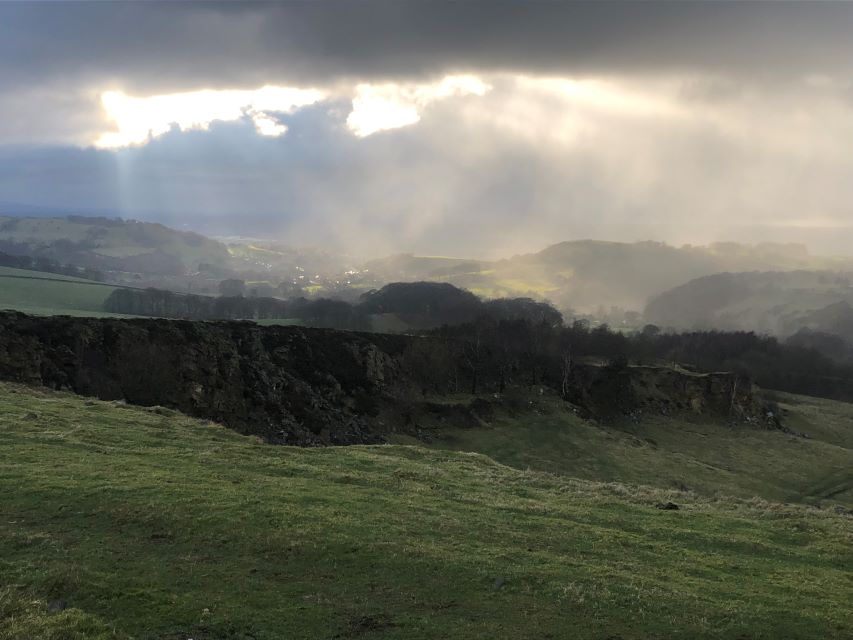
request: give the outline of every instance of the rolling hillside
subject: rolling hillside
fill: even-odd
[[[264,445],[252,438],[157,407],[149,410],[0,384],[0,639],[11,640],[38,638],[216,638],[268,640],[280,638],[564,638],[637,640],[651,638],[847,639],[853,632],[853,610],[850,605],[851,516],[831,510],[612,483],[603,484],[505,467],[484,456],[405,446],[371,446],[302,449]],[[679,505],[677,510],[657,508],[669,502]]]
[[[790,335],[805,327],[814,330],[835,333],[851,339],[853,335],[853,318],[848,308],[853,301],[853,280],[850,272],[808,271],[799,270],[790,272],[721,273],[696,279],[662,293],[651,300],[644,313],[647,321],[661,326],[682,329],[710,329],[759,331],[782,336]]]
[[[106,270],[135,271],[167,275],[178,274],[197,269],[200,263],[222,264],[231,257],[223,244],[196,233],[176,230],[159,224],[127,220],[73,216],[62,218],[25,218],[0,216],[0,251],[16,254],[47,257],[65,263]]]
[[[446,281],[485,297],[529,296],[540,299],[547,298],[563,310],[571,309],[584,313],[592,313],[615,306],[638,311],[644,308],[649,298],[695,278],[728,271],[767,270],[787,271],[801,269],[840,269],[853,267],[851,260],[810,255],[803,246],[796,245],[716,243],[706,247],[674,247],[658,242],[623,243],[583,240],[558,243],[539,252],[496,261],[481,261],[453,258],[400,255],[370,262],[365,265],[374,276],[385,281],[406,281],[425,280]]]
[[[235,241],[229,246],[196,233],[171,229],[159,224],[116,219],[69,216],[65,218],[20,218],[0,216],[0,251],[49,259],[110,272],[145,273],[145,285],[188,292],[215,292],[220,279],[239,276],[275,290],[282,282],[293,287],[292,295],[327,296],[355,299],[366,291],[393,282],[435,281],[451,283],[484,298],[523,297],[551,300],[560,310],[595,315],[614,314],[611,323],[623,324],[625,311],[633,311],[633,324],[641,322],[639,313],[651,298],[698,278],[726,272],[819,270],[830,271],[853,270],[853,259],[810,255],[803,245],[717,243],[707,246],[671,246],[658,242],[619,243],[588,240],[561,242],[534,253],[493,260],[402,254],[371,260],[355,269],[350,258],[316,249],[296,249],[268,241]],[[135,284],[131,279],[117,278],[124,284]]]

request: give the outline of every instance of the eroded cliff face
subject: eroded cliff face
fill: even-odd
[[[712,415],[730,422],[775,428],[779,426],[778,417],[770,411],[758,388],[746,377],[727,372],[697,373],[673,367],[651,366],[627,366],[619,368],[592,364],[578,364],[573,367],[568,399],[578,404],[592,416],[604,418],[620,414],[638,416],[644,412],[665,415],[675,415],[687,413]]]
[[[51,387],[106,399],[121,399],[133,404],[166,406],[194,416],[215,420],[243,433],[257,434],[270,442],[305,445],[362,443],[379,441],[367,424],[376,404],[391,393],[391,382],[399,383],[399,354],[405,346],[405,337],[362,334],[296,327],[263,327],[247,322],[203,322],[52,317],[40,318],[6,312],[0,315],[0,378]]]
[[[151,319],[109,319],[29,316],[12,312],[0,312],[0,379],[69,390],[85,395],[148,406],[161,405],[198,417],[214,420],[245,434],[255,434],[272,443],[303,445],[350,444],[380,442],[388,431],[418,431],[416,420],[389,420],[389,416],[403,416],[414,403],[426,403],[424,378],[446,380],[443,393],[458,392],[460,371],[464,373],[464,349],[448,349],[446,344],[426,338],[292,327],[262,327],[250,322],[198,322]],[[659,367],[626,367],[619,369],[579,364],[573,367],[566,398],[598,419],[646,411],[707,413],[738,423],[766,423],[766,409],[749,380],[729,374],[699,374]],[[496,398],[506,379],[497,366],[485,366],[477,373],[482,395]],[[445,347],[447,357],[427,364],[423,354]]]

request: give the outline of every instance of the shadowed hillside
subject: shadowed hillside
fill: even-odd
[[[708,329],[760,331],[783,336],[793,334],[802,328],[839,334],[846,338],[853,338],[853,323],[849,305],[853,300],[850,272],[808,271],[785,272],[723,273],[699,278],[660,294],[651,300],[645,310],[646,321],[662,326],[683,329]]]
[[[150,273],[165,275],[182,274],[188,270],[196,270],[201,263],[221,263],[229,259],[228,249],[222,244],[196,233],[171,229],[160,224],[117,219],[76,216],[61,218],[25,218],[0,216],[0,251],[13,254],[47,258],[92,269]]]

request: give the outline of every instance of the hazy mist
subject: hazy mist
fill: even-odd
[[[491,257],[535,250],[562,239],[661,240],[676,244],[719,241],[805,241],[818,253],[849,253],[853,160],[846,147],[853,131],[851,75],[853,7],[840,4],[599,3],[538,3],[535,10],[509,3],[373,2],[314,7],[313,3],[217,5],[67,4],[57,7],[5,4],[0,11],[0,208],[9,214],[35,207],[56,212],[90,212],[159,221],[216,234],[270,236],[298,245],[315,244],[371,255],[399,251]],[[298,99],[258,97],[263,86],[302,91]],[[103,96],[118,91],[126,112],[111,111]],[[192,94],[204,88],[231,93]],[[121,117],[141,142],[122,129]]]

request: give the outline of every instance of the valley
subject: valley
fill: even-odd
[[[446,282],[485,299],[525,297],[548,301],[567,317],[581,317],[634,331],[642,327],[648,301],[691,281],[727,273],[755,279],[750,272],[772,272],[794,283],[799,276],[800,307],[818,309],[805,294],[811,277],[826,290],[832,273],[853,272],[853,259],[810,254],[804,245],[764,243],[751,245],[728,242],[678,247],[651,241],[628,243],[581,240],[559,242],[534,253],[488,260],[465,257],[419,256],[405,253],[382,257],[349,255],[317,248],[292,246],[280,241],[230,237],[219,240],[194,233],[140,221],[76,216],[61,218],[21,218],[0,216],[0,251],[41,261],[52,260],[102,272],[111,284],[136,288],[156,288],[186,294],[289,298],[333,298],[355,303],[363,294],[395,282]],[[645,321],[684,329],[697,328],[699,323],[666,316],[653,308]],[[761,330],[775,327],[754,323],[738,325]],[[224,281],[233,282],[230,292],[220,288]],[[829,291],[829,299],[840,300]]]

